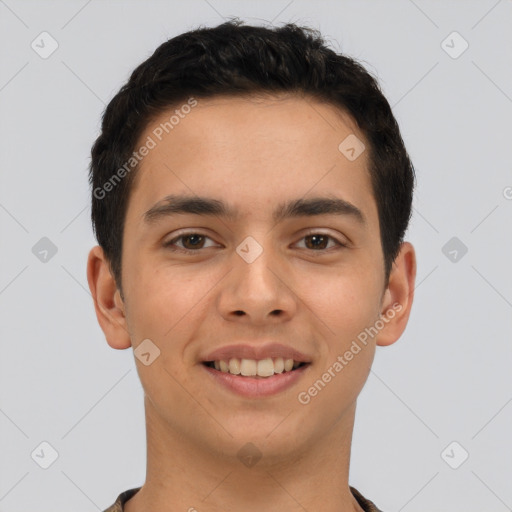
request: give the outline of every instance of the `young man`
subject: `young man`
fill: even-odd
[[[165,42],[138,68],[106,108],[101,133],[91,152],[92,222],[99,244],[90,251],[87,273],[98,320],[112,349],[132,348],[144,392],[147,435],[147,471],[145,485],[123,492],[108,511],[144,512],[279,511],[378,511],[377,507],[348,484],[351,443],[357,398],[367,379],[376,348],[394,343],[405,329],[412,304],[416,269],[414,247],[403,239],[410,217],[415,174],[390,108],[374,79],[356,62],[327,48],[318,32],[291,24],[275,29],[249,26],[236,21],[188,32]]]

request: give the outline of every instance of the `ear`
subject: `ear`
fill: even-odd
[[[105,335],[107,342],[112,348],[119,349],[125,349],[131,347],[131,342],[126,321],[125,312],[125,306],[111,272],[109,263],[104,254],[103,249],[99,246],[94,246],[89,253],[87,267],[87,277],[90,290],[93,298],[97,319]]]
[[[414,290],[416,274],[416,259],[414,247],[408,242],[403,242],[399,253],[393,264],[388,284],[383,296],[380,317],[384,324],[384,326],[379,332],[376,338],[376,344],[380,346],[386,346],[390,345],[398,340],[404,331],[408,321],[414,296]]]

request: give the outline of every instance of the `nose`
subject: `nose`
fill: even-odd
[[[262,252],[254,261],[248,262],[237,253],[233,252],[232,269],[226,278],[218,299],[218,308],[220,313],[226,320],[257,325],[262,325],[290,320],[295,315],[297,308],[297,298],[293,292],[293,286],[290,280],[291,273],[286,271],[286,264],[282,261],[267,247]]]

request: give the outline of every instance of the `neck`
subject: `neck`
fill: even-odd
[[[146,398],[147,456],[146,484],[125,505],[125,512],[140,512],[150,510],[173,512],[180,510],[192,512],[218,512],[228,510],[243,510],[247,512],[265,512],[317,510],[324,512],[361,512],[361,508],[350,491],[348,481],[351,442],[355,413],[355,404],[336,422],[328,432],[309,446],[296,447],[292,453],[267,453],[255,463],[242,464],[236,448],[230,453],[201,446],[175,431],[159,417],[150,402]]]

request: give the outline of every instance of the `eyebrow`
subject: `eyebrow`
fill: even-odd
[[[238,217],[237,211],[222,201],[213,198],[184,195],[168,195],[143,214],[144,222],[151,224],[163,218],[181,214],[191,214],[203,216],[218,216],[233,221]],[[279,204],[273,213],[273,221],[277,223],[286,219],[300,217],[309,217],[321,215],[332,215],[347,216],[352,218],[362,225],[366,225],[366,219],[361,210],[351,203],[343,199],[335,197],[317,197],[308,199],[298,199]]]

